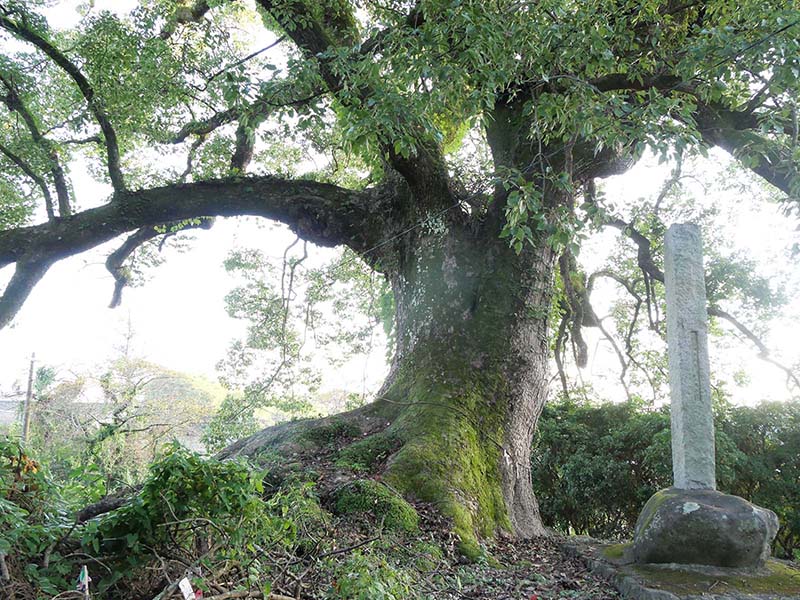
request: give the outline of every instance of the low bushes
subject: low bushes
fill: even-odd
[[[617,539],[630,536],[641,508],[653,493],[672,484],[671,445],[668,407],[655,410],[633,402],[618,404],[593,404],[586,402],[555,402],[546,407],[541,418],[533,452],[533,481],[545,523],[561,531]],[[719,490],[737,495],[777,513],[782,523],[775,544],[775,554],[789,559],[800,551],[800,402],[763,403],[755,407],[735,407],[722,402],[715,407],[717,469],[717,481]]]

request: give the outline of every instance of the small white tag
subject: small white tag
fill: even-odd
[[[179,583],[178,585],[182,593],[185,600],[195,600],[195,595],[192,586],[188,578],[184,577]]]

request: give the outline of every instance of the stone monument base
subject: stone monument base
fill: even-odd
[[[669,488],[652,495],[637,520],[631,556],[636,563],[667,563],[705,565],[724,567],[758,567],[763,565],[770,556],[772,542],[778,530],[778,518],[772,511],[754,505],[741,498],[712,490],[688,490]]]

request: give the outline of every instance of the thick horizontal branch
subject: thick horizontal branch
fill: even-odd
[[[798,190],[798,165],[794,163],[790,152],[782,148],[779,142],[757,132],[757,116],[751,113],[739,112],[703,107],[698,112],[696,116],[697,126],[703,138],[708,144],[718,146],[736,158],[765,180],[789,196],[793,196]]]
[[[84,508],[77,512],[75,518],[78,524],[82,524],[91,519],[118,509],[130,503],[132,498],[129,496],[108,496]]]
[[[0,327],[8,323],[21,306],[31,289],[49,265],[64,258],[88,250],[125,233],[160,224],[202,217],[247,215],[260,216],[285,223],[302,239],[324,246],[346,245],[358,252],[364,252],[380,240],[384,230],[384,220],[395,193],[391,188],[376,188],[359,192],[319,182],[262,177],[234,178],[186,184],[177,184],[139,191],[118,192],[108,204],[76,214],[68,218],[37,225],[0,232],[0,267],[16,262],[18,271],[0,302]]]
[[[383,201],[386,190],[373,189],[360,192],[314,181],[292,180],[270,177],[236,177],[195,183],[176,184],[144,190],[118,192],[108,204],[82,212],[58,221],[0,232],[0,267],[30,257],[48,257],[56,260],[85,251],[125,233],[148,226],[206,216],[232,216],[245,215],[260,216],[285,223],[302,238],[322,246],[347,245],[360,252],[381,235],[375,230],[382,224],[378,204]]]
[[[660,75],[633,80],[623,73],[612,73],[593,80],[582,82],[599,92],[605,92],[622,90],[639,91],[653,89],[666,93],[678,92],[693,95],[699,106],[694,115],[697,127],[703,139],[707,144],[724,149],[768,182],[790,196],[797,192],[798,165],[793,163],[789,152],[782,148],[778,142],[760,133],[759,115],[753,110],[758,107],[762,92],[756,93],[743,110],[732,110],[728,107],[702,101],[693,83],[670,75]],[[784,132],[789,132],[792,126],[786,126]]]

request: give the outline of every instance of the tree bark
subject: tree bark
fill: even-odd
[[[503,532],[521,537],[546,535],[531,485],[531,440],[548,391],[548,331],[555,253],[542,239],[516,254],[488,223],[477,225],[444,220],[430,223],[430,228],[398,243],[392,261],[381,265],[388,270],[396,302],[396,352],[387,381],[373,404],[338,417],[360,427],[362,435],[390,435],[402,441],[379,477],[404,495],[433,504],[452,520],[464,554],[477,557],[479,539]],[[241,441],[222,453],[222,457],[238,454],[256,456],[266,447],[279,447],[293,439],[293,425],[286,424]],[[298,431],[325,425],[325,420],[298,425]]]

